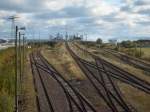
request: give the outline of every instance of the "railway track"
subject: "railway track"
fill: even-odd
[[[53,66],[49,64],[45,58],[39,53],[41,52],[38,52],[34,53],[34,57],[33,54],[30,56],[32,65],[32,67],[34,70],[33,66],[37,66],[35,67],[40,71],[42,71],[47,74],[43,74],[44,75],[48,74],[47,75],[49,76],[46,78],[50,78],[50,77],[57,82],[63,91],[64,92],[67,103],[67,110],[63,111],[66,112],[98,112],[88,100],[76,89],[70,85],[70,83],[62,77],[62,75],[58,72],[57,71]],[[51,107],[49,105],[50,111],[46,111],[49,112],[58,112],[58,111],[54,109],[56,108],[52,109],[50,108],[53,107],[57,106],[53,104],[51,104]],[[39,109],[42,107],[40,106],[38,102],[37,104],[39,112],[42,112]],[[46,99],[47,100],[49,100],[48,96]],[[37,101],[39,102],[38,99]],[[53,100],[52,102],[54,102]],[[43,112],[45,112],[44,110]],[[61,112],[63,112],[62,110]]]
[[[137,77],[134,75],[116,66],[108,62],[93,54],[89,52],[75,44],[75,46],[79,48],[81,50],[88,53],[90,55],[95,59],[97,59],[101,60],[101,61],[105,67],[105,71],[107,71],[107,73],[108,73],[113,77],[133,86],[133,87],[138,88],[138,89],[143,91],[149,94],[150,94],[150,83]],[[83,61],[81,62],[83,62],[90,66],[94,66],[92,67],[96,69],[97,68],[96,65],[85,60]],[[98,68],[103,71],[104,71],[102,66],[99,65]]]
[[[47,111],[51,112],[55,112],[54,111],[49,95],[48,97],[48,92],[46,88],[46,86],[43,79],[41,75],[41,73],[37,66],[37,64],[33,65],[34,62],[35,64],[35,56],[34,58],[33,54],[30,55],[30,60],[32,64],[31,65],[33,76],[35,87],[35,89],[38,94],[37,96],[36,94],[37,108],[38,112],[42,112],[46,111],[49,112]],[[41,96],[43,96],[42,100],[41,98],[40,95]],[[41,90],[43,92],[38,92]],[[38,89],[41,88],[43,89]],[[36,76],[37,75],[39,76]]]
[[[124,55],[126,54],[119,53],[119,52],[108,49],[105,49],[104,51],[109,53],[115,56],[124,62],[137,68],[141,69],[145,71],[150,72],[150,64],[144,62],[138,59],[134,58],[130,56]]]
[[[105,68],[103,68],[103,70],[102,72],[99,68],[99,63],[100,65],[99,61],[101,60],[97,59],[96,60],[96,65],[93,66],[97,67],[96,69],[91,66],[88,66],[88,64],[84,63],[86,61],[84,60],[79,57],[70,49],[68,44],[66,42],[66,46],[68,50],[72,56],[78,64],[82,70],[85,74],[86,76],[92,84],[93,86],[96,90],[100,97],[102,97],[102,98],[113,112],[118,112],[122,111],[129,112],[134,112],[136,111],[131,105],[127,104],[120,93],[120,90],[119,92],[117,87],[116,89],[116,86],[113,81],[111,77],[105,70]],[[104,67],[103,65],[102,66]]]

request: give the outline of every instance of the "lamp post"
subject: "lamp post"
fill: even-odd
[[[20,48],[21,50],[20,45],[21,47],[21,38],[20,40],[21,35],[19,31],[24,30],[25,30],[25,27],[18,28],[20,27],[16,26],[15,29],[15,112],[18,112],[18,100],[19,102],[18,94],[19,96],[18,89],[19,86],[17,85],[19,84],[18,79],[18,64],[19,66],[18,61],[18,56],[19,54],[20,60],[19,60],[21,64],[21,57],[20,56],[21,52]],[[19,52],[18,49],[18,31],[19,33]],[[21,72],[21,67],[20,70]]]

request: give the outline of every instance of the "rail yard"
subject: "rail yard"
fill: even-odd
[[[143,109],[145,110],[142,112],[148,112],[147,110],[149,107],[150,82],[139,77],[113,64],[102,58],[96,54],[89,51],[78,42],[69,42],[61,42],[55,43],[54,48],[52,47],[50,48],[47,46],[39,48],[35,48],[34,50],[29,53],[29,58],[32,72],[36,101],[36,110],[39,112],[137,112]],[[70,67],[66,68],[64,62],[63,66],[60,64],[62,60],[64,61],[63,55],[67,55],[70,61],[66,63],[73,63],[73,65],[79,72],[69,71]],[[140,93],[141,101],[144,101],[147,97],[146,105],[143,105],[143,102],[138,102],[134,99],[127,99],[133,95],[136,98],[140,97],[133,94],[137,93],[130,93],[126,92],[125,93],[126,89]],[[139,69],[148,70],[148,63],[144,63],[143,61],[138,60],[138,63],[144,67],[139,67]],[[60,59],[55,59],[56,55],[60,55]],[[53,50],[58,50],[60,48],[61,54],[57,51],[54,52]],[[105,52],[113,53],[109,49]],[[128,86],[127,88],[123,88],[124,85]],[[62,47],[66,51],[61,51]],[[139,109],[138,105],[142,105]],[[67,71],[68,68],[68,73],[62,71]],[[137,67],[136,63],[134,67]],[[117,57],[120,58],[118,54]],[[88,58],[83,58],[86,56]],[[81,77],[78,76],[81,74]],[[73,73],[74,75],[70,74]]]
[[[0,112],[150,112],[150,0],[1,0],[0,5]]]

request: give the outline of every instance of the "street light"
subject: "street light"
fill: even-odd
[[[25,30],[25,27],[18,28],[20,27],[16,26],[15,29],[15,112],[18,112],[18,32],[22,30]],[[20,36],[21,36],[19,32],[19,46],[20,48],[20,44],[21,40],[20,42]]]

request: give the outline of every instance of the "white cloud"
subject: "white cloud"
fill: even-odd
[[[90,8],[91,8],[91,12],[93,16],[99,16],[108,15],[112,13],[115,13],[119,11],[119,8],[113,5],[111,5],[103,1],[100,1],[96,3],[91,5]]]
[[[18,4],[23,4],[25,2],[22,0],[9,0],[15,4],[20,5]]]
[[[1,28],[4,24],[4,20],[1,19],[0,22],[0,26]]]
[[[105,0],[6,0],[0,3],[0,26],[6,22],[4,18],[10,17],[8,16],[17,14],[20,18],[18,20],[17,24],[22,25],[24,25],[30,28],[32,28],[32,27],[41,29],[41,31],[45,32],[45,27],[48,33],[48,34],[54,32],[59,31],[63,26],[67,25],[72,32],[83,32],[81,31],[88,32],[91,36],[101,35],[114,36],[124,35],[128,35],[127,31],[132,29],[132,35],[136,34],[137,35],[147,35],[148,30],[142,30],[147,28],[149,28],[150,12],[149,14],[150,7],[148,0],[122,0],[123,2],[116,4],[116,2],[120,0],[116,0],[114,4],[112,0],[109,1]],[[51,27],[52,28],[51,30],[47,29]],[[138,31],[138,34],[135,32]]]
[[[45,0],[44,4],[45,4],[46,7],[50,10],[57,11],[63,9],[63,8],[72,6],[72,7],[76,6],[76,7],[84,5],[83,3],[85,3],[83,1],[85,0],[54,0],[56,1]]]
[[[55,1],[49,1],[49,0],[45,2],[45,5],[48,9],[58,11],[56,10],[60,10],[66,6],[66,1],[63,0],[58,2],[57,0]]]
[[[48,25],[53,26],[66,25],[66,19],[52,19],[47,21]]]
[[[16,14],[16,12],[12,11],[8,11],[0,10],[0,19],[7,19],[8,17]]]

